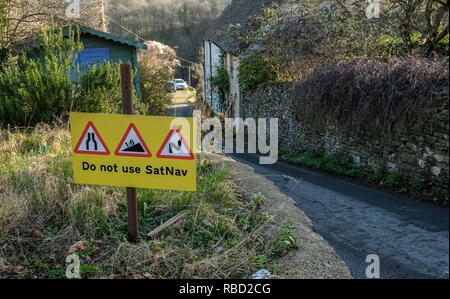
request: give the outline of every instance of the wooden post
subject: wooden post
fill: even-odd
[[[121,75],[122,98],[123,106],[123,114],[127,114],[130,115],[134,114],[133,107],[133,91],[132,72],[132,68],[130,63],[125,63],[120,65]],[[136,188],[127,188],[127,196],[128,218],[128,234],[130,242],[137,242],[139,235],[138,221],[137,198],[137,193]]]

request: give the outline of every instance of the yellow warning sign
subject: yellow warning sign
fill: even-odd
[[[194,139],[195,123],[192,118],[155,117],[149,116],[121,115],[78,113],[70,113],[70,120],[73,154],[74,181],[78,184],[83,184],[173,190],[188,191],[196,191],[196,155],[192,151]]]

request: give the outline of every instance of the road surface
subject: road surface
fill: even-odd
[[[312,221],[317,231],[335,250],[348,266],[353,277],[358,278],[366,278],[366,256],[373,254],[379,255],[381,265],[380,270],[381,278],[449,278],[449,209],[430,204],[417,202],[405,197],[380,191],[344,181],[333,177],[281,162],[274,165],[258,165],[258,155],[250,154],[232,155],[237,160],[254,168],[257,173],[264,175],[275,183],[283,193],[291,197],[299,208],[305,212]],[[177,105],[169,107],[172,115],[183,117],[192,117],[192,105]]]
[[[186,103],[182,104],[173,104],[168,106],[168,113],[170,116],[187,117],[192,117],[193,115],[193,111],[194,103]]]
[[[317,231],[335,250],[348,266],[353,277],[358,278],[366,278],[365,274],[367,266],[366,257],[371,254],[379,255],[381,265],[380,270],[382,278],[449,278],[449,216],[448,209],[430,204],[417,202],[405,197],[379,191],[281,162],[268,166],[258,165],[258,156],[246,154],[232,156],[237,160],[253,167],[257,173],[264,175],[275,183],[281,191],[292,198],[300,209],[305,212],[312,221]]]

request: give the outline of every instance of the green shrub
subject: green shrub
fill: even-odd
[[[83,49],[83,45],[80,41],[79,30],[74,31],[69,26],[68,33],[64,36],[62,29],[55,31],[53,27],[46,31],[41,31],[38,38],[40,43],[43,56],[39,58],[29,57],[24,53],[19,57],[10,57],[8,64],[2,65],[0,75],[0,125],[25,126],[33,126],[40,122],[50,123],[54,120],[62,117],[66,118],[69,111],[120,113],[121,105],[120,65],[108,62],[85,67],[81,70],[73,65],[78,53]],[[146,113],[146,105],[138,104],[135,97],[136,107],[141,113]]]
[[[396,187],[404,185],[406,182],[406,180],[403,174],[399,172],[393,172],[387,176],[386,181],[387,186],[392,187]]]
[[[291,220],[287,220],[283,223],[282,228],[282,230],[275,241],[274,240],[275,253],[274,251],[275,254],[284,255],[288,253],[290,251],[298,248],[298,244],[295,237],[292,233],[293,230],[297,229],[297,227],[293,226]]]
[[[450,52],[449,51],[449,34],[447,34],[444,38],[437,43],[436,48],[437,53],[441,54],[440,55],[448,57]]]
[[[59,116],[65,111],[69,111],[72,99],[72,85],[70,81],[70,68],[63,64],[53,54],[49,57],[45,57],[45,64],[46,68],[45,72],[40,62],[27,58],[23,54],[18,60],[18,65],[4,68],[2,73],[0,73],[0,122],[15,125],[21,125],[23,126],[32,125],[40,121],[49,123],[55,115]]]
[[[140,64],[140,83],[142,95],[142,103],[146,105],[148,110],[146,114],[153,115],[166,115],[167,111],[167,105],[170,104],[171,97],[170,96],[166,89],[167,83],[172,77],[172,74],[168,73],[163,70],[152,71],[144,67]]]
[[[275,64],[274,60],[258,54],[255,54],[242,58],[239,64],[238,71],[239,71],[238,78],[240,87],[244,90],[250,90],[255,88],[260,84],[268,82],[272,82],[277,80],[277,74],[275,68]]]
[[[210,78],[212,88],[217,89],[221,94],[225,95],[229,93],[230,86],[230,82],[228,72],[224,66],[223,64],[217,69],[217,73],[213,76]]]
[[[444,189],[440,187],[434,187],[433,186],[432,191],[433,196],[435,196],[442,199],[448,200],[449,198],[449,191],[448,189]]]
[[[112,64],[107,61],[98,65],[94,64],[86,69],[86,71],[79,74],[78,84],[75,85],[76,89],[73,100],[73,110],[89,112],[119,113],[121,106],[121,89],[119,88],[120,80],[120,66],[117,64]]]

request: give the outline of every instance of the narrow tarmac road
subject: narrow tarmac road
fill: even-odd
[[[258,165],[258,155],[244,154],[232,156],[237,160],[254,168],[255,172],[264,175],[275,183],[281,191],[293,199],[298,207],[307,214],[312,221],[317,231],[335,250],[348,266],[353,277],[358,278],[366,278],[366,257],[371,254],[379,255],[381,278],[449,278],[449,209],[430,204],[417,202],[405,197],[379,191],[281,162],[274,165]]]
[[[293,199],[298,207],[305,212],[312,221],[318,233],[332,246],[347,265],[354,278],[366,278],[366,257],[371,254],[379,255],[381,265],[380,270],[381,278],[449,278],[449,210],[432,204],[416,202],[406,197],[379,191],[299,167],[280,162],[273,165],[259,165],[259,156],[252,154],[231,155],[237,160],[250,166],[258,173],[264,175],[275,183],[281,191]],[[192,117],[192,104],[169,106],[171,116]]]
[[[168,106],[168,115],[176,117],[192,117],[193,115],[193,113],[194,103],[184,103],[182,104],[173,104]]]

